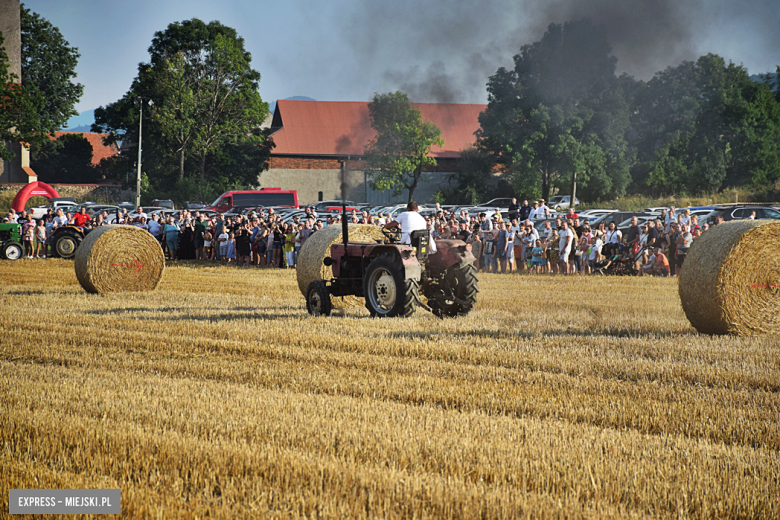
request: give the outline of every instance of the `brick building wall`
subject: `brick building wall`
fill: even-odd
[[[278,156],[271,156],[268,169],[259,176],[259,185],[265,187],[279,187],[283,189],[298,191],[299,204],[311,204],[321,200],[341,199],[340,183],[341,185],[340,171],[342,160],[336,157]],[[366,183],[364,171],[365,162],[359,159],[347,160],[347,199],[356,202],[389,202],[394,198],[389,195],[375,192]],[[433,194],[439,189],[447,185],[448,175],[456,170],[457,158],[437,159],[437,166],[427,169],[415,194],[415,199],[420,202],[433,202]]]

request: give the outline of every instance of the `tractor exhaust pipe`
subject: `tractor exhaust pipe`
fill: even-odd
[[[346,161],[348,158],[341,162],[341,181],[340,186],[342,202],[342,235],[345,251],[349,240],[349,236],[346,212],[346,193],[347,189],[346,182]]]

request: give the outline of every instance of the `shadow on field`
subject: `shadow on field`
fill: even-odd
[[[556,336],[597,337],[636,338],[644,338],[649,337],[666,338],[679,337],[685,331],[671,331],[667,330],[661,331],[644,330],[640,329],[625,327],[594,327],[586,329],[558,328],[548,328],[542,331],[518,331],[515,336],[525,339],[537,339],[541,337]]]
[[[392,338],[421,339],[421,340],[436,339],[444,337],[472,337],[476,336],[485,338],[498,339],[514,337],[514,333],[499,330],[481,329],[479,330],[474,330],[454,332],[447,332],[399,331],[391,332],[382,335]]]
[[[31,290],[27,291],[23,290],[18,290],[14,291],[10,291],[4,294],[13,295],[42,295],[47,294],[47,293],[41,290]]]
[[[87,314],[108,316],[107,315],[127,316],[137,320],[158,321],[162,319],[166,321],[232,321],[250,319],[257,319],[270,320],[284,318],[300,318],[301,313],[292,311],[260,311],[252,307],[238,307],[216,313],[210,308],[176,307],[147,308],[139,307],[132,307],[130,308],[120,308],[84,311]],[[177,313],[172,316],[160,316],[161,313]],[[147,314],[154,313],[154,315]]]

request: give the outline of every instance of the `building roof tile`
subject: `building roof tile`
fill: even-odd
[[[74,132],[62,131],[57,131],[54,138],[58,138],[65,134],[82,134],[85,139],[92,145],[93,153],[92,162],[93,166],[98,166],[103,158],[111,157],[116,155],[120,152],[118,146],[114,144],[107,146],[103,144],[103,138],[109,135],[104,133]]]
[[[273,119],[272,136],[276,145],[271,155],[343,155],[362,156],[366,143],[376,135],[370,125],[368,102],[343,102],[278,100]],[[478,114],[486,109],[486,105],[473,104],[425,103],[411,103],[421,111],[422,119],[435,123],[442,131],[442,137],[445,143],[443,147],[434,146],[430,155],[438,158],[459,157],[460,152],[476,143],[474,134],[479,127]]]

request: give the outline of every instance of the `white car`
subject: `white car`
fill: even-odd
[[[612,209],[591,209],[589,210],[579,211],[577,215],[583,216],[587,216],[590,218],[595,218],[605,214],[618,212],[620,210]]]
[[[556,211],[559,211],[570,207],[571,196],[555,196],[550,199],[548,203],[548,207]],[[575,199],[575,206],[580,205],[579,199]]]
[[[34,219],[40,219],[44,217],[47,213],[49,208],[53,209],[56,213],[57,208],[62,208],[64,212],[70,211],[68,210],[77,204],[75,201],[55,201],[49,204],[37,206],[29,209],[29,211],[32,215]]]
[[[28,212],[32,215],[35,220],[40,219],[44,217],[49,209],[50,209],[50,205],[43,205],[30,208],[29,207]]]

